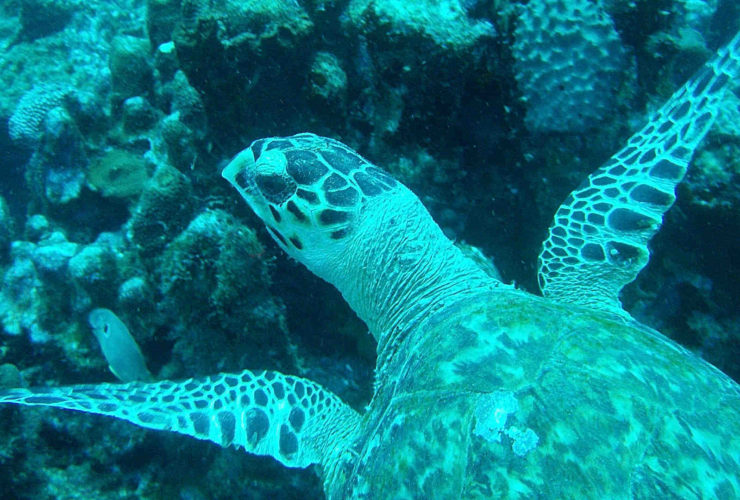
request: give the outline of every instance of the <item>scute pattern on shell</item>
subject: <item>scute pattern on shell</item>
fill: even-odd
[[[718,423],[735,420],[740,412],[739,388],[727,377],[718,377],[717,370],[646,327],[575,307],[560,305],[513,291],[497,291],[482,300],[459,304],[419,328],[398,350],[397,364],[380,374],[375,404],[382,409],[368,416],[366,443],[352,469],[348,489],[329,496],[355,495],[359,498],[417,492],[441,498],[543,497],[547,498],[610,497],[656,498],[668,490],[683,498],[695,496],[697,481],[721,498],[740,490],[740,481],[727,472],[740,466],[736,454],[738,438]],[[474,433],[478,401],[497,391],[513,396],[518,408],[509,414],[498,440]],[[516,452],[516,437],[528,427],[540,438],[524,457]],[[728,443],[721,455],[712,454],[723,447],[713,446],[711,454],[701,444],[706,441]],[[678,455],[682,460],[665,460]]]

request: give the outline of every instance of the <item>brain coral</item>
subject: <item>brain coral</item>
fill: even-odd
[[[521,7],[518,25],[515,30],[515,41],[512,48],[515,59],[515,76],[526,102],[527,111],[525,121],[528,128],[533,132],[566,131],[579,131],[594,125],[612,105],[614,90],[620,83],[620,76],[625,68],[625,54],[611,19],[601,9],[600,3],[587,0],[534,0]]]
[[[34,87],[22,96],[8,123],[8,131],[12,140],[23,145],[35,144],[41,136],[43,122],[48,112],[52,109],[63,104],[64,98],[70,91],[70,87],[54,84],[41,84]]]

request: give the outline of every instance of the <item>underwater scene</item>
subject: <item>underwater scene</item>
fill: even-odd
[[[0,429],[0,497],[8,499],[123,499],[740,498],[740,1],[720,0],[3,0],[0,11],[0,404]]]

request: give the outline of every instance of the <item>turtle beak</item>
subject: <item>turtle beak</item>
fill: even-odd
[[[247,148],[236,155],[227,165],[222,172],[222,177],[232,184],[242,194],[253,192],[254,188],[255,161],[253,152],[251,148]]]

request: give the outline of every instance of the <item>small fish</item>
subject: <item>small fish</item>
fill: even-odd
[[[123,382],[140,381],[151,381],[153,378],[146,366],[142,352],[126,326],[112,311],[102,308],[96,308],[89,314],[88,321],[98,341],[112,373]]]

